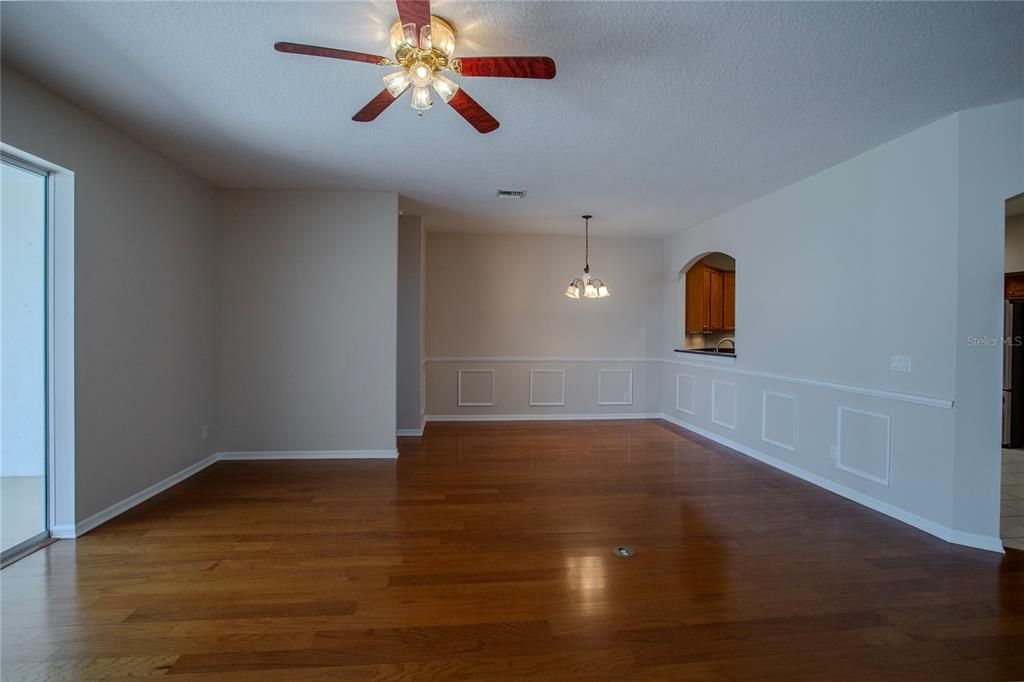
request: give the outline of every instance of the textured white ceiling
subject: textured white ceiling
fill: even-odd
[[[537,54],[553,56],[559,71],[555,81],[458,79],[502,124],[498,132],[481,136],[442,103],[419,119],[403,99],[371,124],[354,123],[349,118],[381,88],[385,67],[276,53],[272,44],[280,39],[386,54],[386,31],[396,14],[393,3],[1,3],[3,60],[222,187],[345,187],[399,191],[406,213],[421,213],[431,229],[577,233],[580,213],[593,213],[596,234],[663,234],[688,226],[800,179],[954,111],[1024,96],[1024,3],[795,3],[465,2],[437,0],[434,11],[455,23],[461,56]],[[525,200],[498,200],[496,188],[528,189]]]

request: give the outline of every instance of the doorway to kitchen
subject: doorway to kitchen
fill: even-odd
[[[1003,544],[1007,548],[1024,549],[1024,193],[1005,201],[1004,331],[1001,500],[1000,533]]]

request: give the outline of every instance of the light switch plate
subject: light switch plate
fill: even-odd
[[[890,367],[892,372],[901,372],[910,373],[912,365],[910,356],[893,355],[891,358],[891,362]]]

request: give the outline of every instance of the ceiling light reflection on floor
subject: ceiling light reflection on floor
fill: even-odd
[[[576,590],[593,591],[599,590],[603,591],[606,587],[606,579],[605,558],[597,556],[585,556],[581,557],[566,557],[567,577],[570,589]]]

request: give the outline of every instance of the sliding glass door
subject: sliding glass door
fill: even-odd
[[[4,156],[0,179],[0,429],[0,560],[7,559],[48,538],[47,503],[47,369],[46,365],[47,183],[46,174]]]

